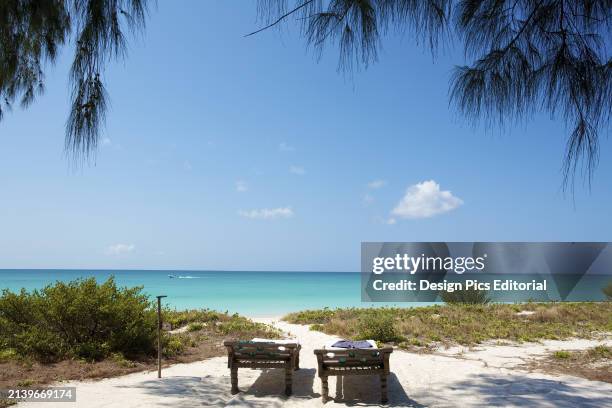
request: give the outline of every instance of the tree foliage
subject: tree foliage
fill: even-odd
[[[100,130],[104,122],[107,105],[107,98],[103,77],[105,66],[111,60],[124,57],[126,52],[126,33],[138,31],[144,27],[148,0],[1,0],[0,5],[0,119],[3,112],[17,102],[26,108],[44,88],[44,69],[46,63],[54,63],[60,47],[70,42],[74,45],[74,55],[70,73],[71,97],[71,107],[66,126],[66,149],[77,155],[87,155],[95,150]]]
[[[571,180],[580,164],[589,179],[597,164],[600,136],[608,130],[611,110],[612,64],[609,53],[612,0],[258,0],[258,11],[265,25],[254,34],[294,18],[299,22],[306,41],[319,55],[327,45],[335,45],[339,51],[339,69],[349,71],[359,65],[367,66],[377,60],[383,36],[390,32],[408,33],[419,43],[435,52],[442,41],[462,44],[468,64],[454,68],[450,86],[450,99],[460,113],[473,120],[483,119],[497,123],[528,117],[535,112],[543,111],[562,118],[569,127],[564,164],[565,181]],[[105,65],[111,60],[126,57],[126,34],[144,28],[149,0],[2,0],[0,4],[0,120],[4,111],[16,102],[26,107],[44,90],[44,64],[54,62],[60,47],[68,43],[74,45],[74,56],[70,73],[71,105],[66,127],[66,149],[77,155],[87,155],[95,150],[104,121],[108,100],[103,77]]]
[[[391,31],[411,34],[415,40],[435,52],[440,42],[450,40],[462,44],[468,64],[456,67],[451,79],[450,92],[451,102],[468,118],[499,122],[529,117],[533,112],[542,111],[562,117],[571,130],[568,137],[564,163],[565,184],[572,178],[581,163],[589,180],[597,163],[599,137],[608,130],[611,108],[612,64],[607,47],[610,36],[612,1],[608,0],[293,0],[259,0],[259,12],[267,29],[293,17],[299,20],[306,42],[320,54],[326,45],[335,44],[339,50],[339,70],[350,70],[357,64],[367,65],[376,61],[383,35]]]

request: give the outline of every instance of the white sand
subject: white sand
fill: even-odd
[[[389,379],[389,405],[407,407],[481,407],[502,406],[577,407],[612,407],[612,384],[592,381],[570,376],[557,376],[523,371],[514,367],[526,358],[561,349],[582,349],[603,343],[587,340],[554,341],[516,346],[487,345],[476,349],[455,348],[433,355],[409,353],[395,350],[391,357],[391,375]],[[281,370],[239,370],[239,387],[243,392],[235,396],[230,395],[230,381],[226,358],[215,358],[195,363],[175,365],[165,369],[161,380],[156,378],[156,372],[144,372],[100,381],[70,382],[61,385],[77,387],[77,403],[44,403],[44,407],[196,407],[299,407],[322,406],[320,395],[320,381],[316,375],[316,360],[312,350],[332,341],[334,337],[318,332],[309,331],[307,326],[293,325],[271,319],[255,319],[273,324],[299,339],[302,345],[300,370],[294,373],[294,394],[289,399],[283,396],[284,385]],[[330,395],[337,400],[329,402],[324,406],[378,405],[380,392],[378,379],[369,375],[338,380],[330,376]],[[40,407],[39,403],[21,403],[19,407]]]

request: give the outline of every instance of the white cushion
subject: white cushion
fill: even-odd
[[[298,340],[296,339],[272,339],[258,338],[254,338],[250,341],[257,342],[265,342],[279,344],[299,344]]]

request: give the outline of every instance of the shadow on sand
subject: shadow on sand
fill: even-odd
[[[280,396],[284,395],[284,370],[280,369],[269,369],[263,370],[252,386],[244,393],[247,395],[252,395],[256,397],[271,396]],[[293,372],[293,391],[292,398],[308,399],[321,397],[319,393],[314,393],[313,389],[314,381],[316,373],[316,369],[308,368],[302,368]]]
[[[573,408],[577,407],[596,408],[612,405],[612,396],[606,383],[581,381],[576,384],[512,373],[507,375],[473,375],[464,380],[445,386],[445,390],[436,390],[434,385],[425,395],[422,390],[417,398],[425,403],[443,407],[468,406],[488,407],[493,406],[524,406]],[[288,400],[284,395],[284,370],[270,369],[262,372],[249,388],[244,387],[241,393],[235,396],[230,395],[229,376],[219,377],[211,376],[201,377],[179,376],[148,380],[127,388],[141,388],[149,395],[164,397],[161,405],[170,407],[179,406],[188,408],[238,406],[255,408],[280,407]],[[335,389],[330,383],[330,395],[336,402],[352,406],[380,406],[380,382],[377,376],[347,376],[336,378]],[[320,381],[314,369],[303,368],[294,373],[292,400],[300,399],[309,405],[319,406],[321,402],[319,393],[314,392],[315,381]],[[420,408],[426,406],[410,398],[395,375],[388,376],[388,406]]]
[[[161,404],[168,406],[179,406],[188,408],[238,406],[257,408],[272,407],[281,407],[287,399],[284,395],[284,370],[278,369],[263,370],[249,389],[241,388],[241,393],[235,396],[231,396],[229,378],[209,376],[203,377],[177,376],[163,378],[161,381],[156,379],[144,381],[137,385],[128,388],[139,388],[151,395],[164,397],[168,401]],[[380,406],[380,383],[377,376],[337,377],[336,393],[331,395],[337,402],[352,406]],[[294,372],[292,399],[312,400],[320,403],[321,394],[314,392],[314,382],[320,380],[316,376],[316,369],[303,368]],[[395,375],[391,374],[388,378],[389,401],[388,406],[415,407],[424,407],[408,397]]]
[[[379,406],[381,394],[380,381],[379,376],[342,376],[336,377],[336,381],[335,394],[330,391],[330,396],[338,403],[343,403],[349,406]],[[409,397],[395,374],[391,373],[387,378],[388,390],[388,402],[385,406],[396,407],[409,407],[421,408],[425,407]]]
[[[459,391],[464,395],[474,395],[478,401],[476,406],[490,407],[517,406],[574,408],[578,407],[595,408],[607,406],[612,407],[612,393],[606,389],[610,385],[600,382],[589,382],[581,381],[575,384],[557,381],[553,379],[537,378],[513,373],[509,375],[474,375],[463,381],[452,384],[452,390]],[[453,394],[448,394],[446,399],[438,398],[436,403],[442,406],[456,406],[458,399],[452,399]]]
[[[131,385],[125,388],[139,388],[151,395],[165,398],[168,401],[160,404],[172,407],[180,406],[188,408],[203,407],[225,407],[232,397],[229,392],[230,386],[229,378],[224,378],[210,376],[202,377],[178,376],[174,376],[161,379],[155,379],[143,381],[137,385]]]

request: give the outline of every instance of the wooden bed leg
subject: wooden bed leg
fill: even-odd
[[[324,403],[328,402],[330,398],[329,397],[328,376],[323,376],[322,378],[321,376],[322,388],[322,399],[323,403]]]
[[[285,368],[285,395],[289,397],[292,393],[292,368],[290,363],[287,363],[286,367]]]
[[[388,401],[387,388],[387,375],[385,374],[381,374],[380,376],[381,390],[381,403],[385,405]]]
[[[233,366],[230,368],[231,374],[231,394],[234,395],[238,393],[239,393],[238,382],[238,368]]]

